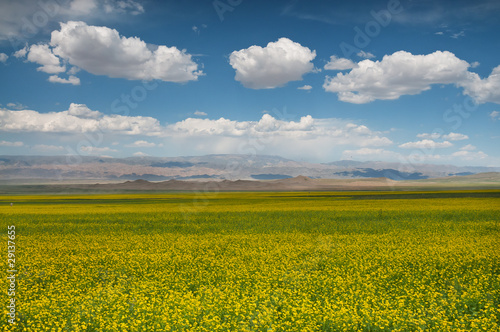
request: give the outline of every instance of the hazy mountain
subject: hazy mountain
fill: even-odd
[[[301,175],[313,178],[346,179],[383,177],[393,180],[416,180],[452,176],[463,176],[479,173],[500,171],[500,167],[459,167],[451,165],[407,164],[374,161],[364,162],[345,160],[328,163],[317,163],[299,162],[277,156],[235,155],[208,155],[202,156],[162,158],[156,157],[144,157],[116,158],[83,156],[0,156],[0,182],[5,183],[17,183],[72,182],[78,183],[103,182],[119,182],[141,179],[150,181],[181,180],[199,180],[205,179],[220,180],[275,180],[291,178]]]

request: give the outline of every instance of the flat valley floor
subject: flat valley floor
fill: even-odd
[[[500,324],[500,190],[469,191],[411,192],[245,192],[88,195],[34,195],[0,196],[0,217],[4,242],[0,269],[7,272],[7,228],[15,225],[15,295],[1,294],[3,305],[15,296],[15,324],[9,324],[6,307],[0,321],[0,331],[450,331],[465,330],[499,331]],[[7,278],[2,276],[0,286],[5,290],[9,288]]]

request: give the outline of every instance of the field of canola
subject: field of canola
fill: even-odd
[[[7,225],[16,225],[16,266],[18,270],[16,290],[16,325],[9,324],[7,314],[7,278],[1,277],[3,315],[0,320],[1,331],[500,331],[500,191],[415,193],[188,193],[69,196],[0,196],[0,216],[2,237],[1,270],[7,271]]]

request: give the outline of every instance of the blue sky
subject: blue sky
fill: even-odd
[[[22,0],[0,2],[0,151],[1,155],[99,155],[113,157],[144,156],[179,156],[230,153],[273,154],[300,161],[325,162],[344,159],[468,165],[500,166],[500,72],[499,1],[428,1],[406,0],[372,1],[260,1],[238,0],[203,1],[75,0],[43,0],[39,2]]]

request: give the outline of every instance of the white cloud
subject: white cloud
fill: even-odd
[[[314,141],[318,139],[324,139],[330,141],[330,146],[337,145],[372,146],[384,146],[392,144],[391,140],[380,135],[380,133],[372,131],[364,125],[358,125],[350,123],[345,123],[336,119],[314,119],[310,115],[301,117],[299,121],[293,121],[279,120],[269,114],[264,114],[259,121],[235,121],[223,118],[215,120],[189,118],[179,122],[167,126],[164,132],[164,136],[179,137],[207,137],[212,136],[227,137],[274,138],[281,137],[284,141],[292,139],[307,140]]]
[[[495,121],[499,118],[500,118],[500,112],[496,111],[492,111],[489,115],[492,120]]]
[[[381,61],[364,60],[359,62],[357,67],[353,69],[348,73],[339,73],[333,77],[326,77],[323,87],[326,91],[338,94],[339,100],[358,104],[370,102],[378,99],[389,100],[397,99],[403,95],[415,95],[431,88],[431,84],[450,84],[463,81],[467,74],[468,63],[456,57],[453,53],[446,51],[438,51],[425,55],[414,55],[402,50],[391,55],[385,55]]]
[[[296,88],[300,90],[304,90],[308,91],[312,89],[312,86],[310,85],[306,85]]]
[[[13,54],[15,56],[13,57],[20,58],[24,58],[28,52],[28,47],[26,44],[26,46],[18,50]]]
[[[0,11],[0,40],[8,40],[11,38],[21,37],[30,33],[35,33],[31,30],[38,29],[30,22],[30,18],[32,18],[36,12],[42,9],[37,5],[38,1],[26,0],[16,0],[14,1],[2,1],[1,4],[2,8]]]
[[[441,134],[437,133],[423,133],[415,135],[419,138],[425,139],[429,139],[433,140],[438,139],[441,137]]]
[[[24,143],[19,141],[15,142],[6,141],[2,140],[1,142],[0,140],[0,146],[11,147],[20,147],[24,145]]]
[[[86,146],[81,146],[80,149],[81,152],[91,155],[99,155],[103,153],[110,152],[118,152],[117,150],[106,147]]]
[[[445,140],[456,141],[469,139],[468,135],[463,134],[450,132],[449,134],[443,135],[439,133],[434,132],[432,133],[425,133],[417,134],[418,139],[419,138],[431,140],[435,140],[441,138]]]
[[[71,103],[69,109],[66,111],[68,115],[70,115],[83,119],[96,119],[102,117],[102,113],[98,111],[93,111],[86,106],[85,104],[81,104]]]
[[[467,145],[459,149],[462,151],[472,151],[476,150],[476,147],[470,144]]]
[[[55,74],[60,73],[66,71],[65,65],[61,65],[61,61],[57,56],[53,54],[52,50],[49,45],[43,44],[39,44],[37,45],[33,45],[29,48],[29,52],[27,54],[27,60],[41,65],[42,66],[36,69],[40,71],[51,74]]]
[[[400,162],[411,167],[411,164],[420,163],[439,163],[470,164],[471,161],[484,160],[489,156],[483,152],[473,152],[464,150],[455,152],[451,154],[437,154],[425,153],[421,151],[411,153],[407,155],[379,148],[360,148],[362,149],[345,150],[342,154],[341,159],[350,159],[366,161],[393,161]],[[404,171],[411,171],[411,169],[401,169]]]
[[[199,116],[207,116],[207,113],[205,112],[201,112],[203,111],[196,110],[194,113],[194,115]]]
[[[443,135],[442,138],[446,140],[455,141],[457,141],[469,139],[470,138],[466,135],[458,133],[454,133],[452,132],[447,135]]]
[[[19,49],[21,44],[26,40],[31,38],[44,30],[48,27],[59,22],[64,22],[78,17],[87,20],[95,20],[114,19],[113,15],[120,15],[125,14],[138,15],[145,11],[140,1],[126,0],[44,0],[39,1],[27,0],[8,0],[1,2],[0,19],[0,40],[11,40],[14,49]]]
[[[22,104],[17,102],[15,103],[10,102],[9,104],[8,102],[6,106],[11,109],[15,109],[19,110],[25,108],[26,108],[26,106]]]
[[[136,152],[132,154],[134,155],[132,156],[142,157],[149,156],[149,155],[143,152]]]
[[[71,67],[67,72],[67,74],[72,75],[74,75],[80,71],[81,69],[75,66]]]
[[[351,69],[357,67],[357,64],[352,61],[352,60],[344,58],[338,58],[337,56],[333,55],[332,55],[329,62],[324,66],[324,69],[329,70],[344,70]]]
[[[298,160],[325,160],[325,156],[339,153],[347,147],[374,147],[391,145],[392,141],[378,132],[372,131],[362,125],[352,124],[340,119],[315,119],[310,116],[301,117],[299,121],[290,121],[278,119],[269,114],[264,114],[259,121],[237,121],[221,118],[217,120],[199,119],[188,119],[167,126],[165,132],[166,139],[175,141],[178,146],[183,146],[183,154],[188,150],[193,154],[222,153],[251,153],[279,155]]]
[[[362,50],[356,54],[359,57],[367,59],[370,59],[375,57],[375,55],[369,52],[366,52]]]
[[[452,38],[457,39],[461,37],[464,37],[465,36],[465,32],[463,30],[457,33],[452,34],[451,37]]]
[[[70,6],[69,10],[74,14],[88,14],[90,13],[97,8],[96,0],[74,0],[70,2]]]
[[[137,15],[141,14],[145,12],[144,7],[138,2],[132,0],[110,1],[106,1],[104,6],[105,12],[109,14],[114,12],[121,13],[125,13],[129,12],[133,15]]]
[[[151,136],[162,138],[171,153],[207,154],[214,153],[252,153],[282,155],[292,158],[304,158],[321,160],[333,153],[340,154],[344,148],[371,148],[393,145],[392,141],[381,132],[372,130],[364,125],[340,119],[316,119],[309,115],[293,121],[280,119],[270,114],[265,114],[257,121],[238,121],[222,118],[217,119],[191,118],[161,126],[157,119],[146,117],[135,117],[115,115],[107,115],[90,109],[84,104],[71,104],[68,110],[59,112],[41,113],[31,110],[14,111],[0,108],[0,132],[36,133],[37,137],[52,137],[58,134],[72,134],[64,136],[67,141],[81,133],[85,137],[92,137],[95,142],[87,138],[91,142],[80,151],[89,154],[104,154],[117,151],[102,146],[102,142],[117,142],[124,139],[120,135],[131,135],[138,136],[137,140],[126,147],[153,148],[164,146],[150,142],[146,137]],[[119,149],[113,145],[109,144],[110,147]],[[81,134],[77,140],[83,139]]]
[[[200,27],[196,26],[193,26],[192,28],[193,32],[194,32],[199,35],[202,29],[208,28],[207,27],[207,25],[206,24],[202,24]]]
[[[0,53],[0,61],[1,63],[5,63],[7,61],[8,57],[8,55],[4,53]]]
[[[477,68],[480,64],[480,63],[476,61],[471,63],[471,68]]]
[[[477,73],[467,72],[467,78],[458,83],[458,85],[464,88],[464,93],[474,98],[477,103],[483,103],[490,102],[500,104],[500,66],[495,67],[489,77],[481,79]]]
[[[237,51],[233,51],[230,56],[230,64],[236,71],[235,79],[243,84],[245,87],[255,89],[268,89],[283,86],[288,82],[302,80],[302,76],[307,73],[313,71],[314,67],[312,61],[316,56],[316,52],[293,41],[287,38],[281,38],[277,41],[268,43],[266,47],[254,46]]]
[[[441,142],[436,142],[432,140],[426,139],[423,140],[414,142],[410,142],[399,145],[400,148],[411,149],[426,149],[443,148],[447,148],[453,146],[452,142],[447,141]]]
[[[40,113],[32,110],[22,110],[16,111],[5,109],[0,109],[0,131],[15,132],[34,132],[57,133],[71,133],[73,134],[95,132],[109,132],[130,135],[159,135],[161,131],[159,120],[149,117],[138,116],[134,117],[118,115],[97,115],[96,111],[85,110],[86,106],[81,104],[72,104],[69,110],[61,112]]]
[[[78,77],[71,75],[66,79],[64,78],[62,78],[56,75],[51,75],[48,79],[49,82],[54,83],[69,84],[76,85],[80,85],[80,80]]]
[[[391,145],[392,141],[379,132],[373,131],[366,126],[337,119],[315,119],[310,115],[301,117],[298,121],[280,120],[269,114],[263,114],[259,121],[238,121],[221,118],[215,120],[198,118],[190,118],[174,123],[162,126],[158,120],[150,117],[135,117],[116,115],[107,115],[89,109],[86,105],[72,103],[68,110],[60,112],[41,113],[31,110],[24,110],[16,111],[5,109],[0,109],[0,131],[13,132],[70,133],[75,134],[97,132],[125,135],[137,135],[178,138],[193,137],[203,140],[209,137],[218,137],[222,139],[230,137],[246,139],[253,138],[283,137],[284,141],[291,139],[308,140],[324,139],[336,145],[349,145],[362,147]],[[139,140],[129,146],[140,147],[153,147],[155,143]]]
[[[142,140],[138,140],[131,144],[125,146],[128,147],[155,147],[156,145],[155,143],[149,142]]]
[[[196,63],[192,59],[191,55],[174,47],[149,45],[137,37],[122,37],[116,30],[101,26],[90,26],[83,22],[70,21],[61,24],[61,28],[52,32],[51,39],[51,54],[57,56],[75,66],[96,75],[105,75],[110,77],[134,80],[151,80],[156,79],[166,81],[183,83],[193,80],[197,80],[199,76],[203,74]],[[74,84],[74,79],[65,80],[54,77],[52,81]],[[47,51],[49,45],[41,45]],[[56,62],[53,57],[51,61]]]
[[[488,157],[488,155],[481,151],[475,152],[468,151],[464,150],[460,151],[458,151],[452,154],[453,157],[459,157],[459,159],[467,161],[476,161],[480,159],[484,159]]]

